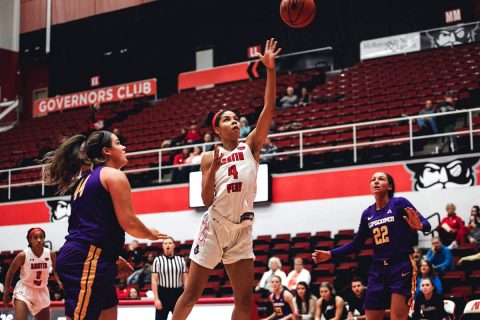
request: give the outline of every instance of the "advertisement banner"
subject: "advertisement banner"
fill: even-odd
[[[408,33],[410,34],[405,34],[386,37],[362,41],[360,45],[360,50],[361,60],[377,58],[381,57],[407,53],[412,52],[420,51],[420,33]]]
[[[88,106],[97,103],[107,103],[132,99],[145,96],[152,96],[157,94],[157,83],[156,79],[148,79],[114,86],[91,90],[59,96],[43,99],[36,100],[34,103],[33,112],[34,117],[47,114],[53,112]]]
[[[464,24],[460,24],[453,26],[423,31],[420,33],[421,37],[421,50],[426,50],[434,48],[448,47],[480,41],[480,22],[474,22],[476,23]]]

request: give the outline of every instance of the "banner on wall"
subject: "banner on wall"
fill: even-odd
[[[271,185],[271,202],[277,203],[369,195],[368,182],[374,172],[382,171],[390,173],[395,179],[396,191],[401,192],[419,192],[429,190],[437,190],[475,186],[480,185],[480,153],[461,156],[450,156],[401,162],[347,167],[334,170],[324,170],[296,173],[273,175]],[[0,227],[40,223],[67,223],[70,215],[71,207],[69,196],[56,198],[43,199],[0,204],[0,209],[2,216]],[[165,187],[158,187],[134,189],[132,193],[132,203],[135,211],[138,215],[191,210],[189,200],[191,196],[188,184]],[[267,169],[264,176],[268,176]]]
[[[472,22],[474,23],[463,24],[433,29],[412,33],[392,36],[381,38],[362,41],[360,44],[360,59],[364,60],[419,51],[471,43],[476,42],[480,42],[480,22]]]
[[[418,51],[420,50],[420,33],[408,33],[410,34],[405,34],[386,37],[362,41],[360,45],[360,50],[361,60],[371,59],[381,57],[393,55],[402,54]]]
[[[475,22],[477,23],[462,24],[431,30],[427,30],[420,33],[421,37],[421,50],[425,50],[434,48],[449,47],[457,45],[466,44],[480,41],[480,22]]]
[[[34,103],[33,114],[34,117],[48,114],[48,113],[88,106],[97,103],[107,103],[128,100],[146,96],[154,96],[157,92],[157,79],[148,79],[114,86],[64,95],[43,99],[36,100]]]

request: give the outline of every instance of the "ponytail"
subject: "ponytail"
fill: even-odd
[[[43,174],[43,180],[48,185],[57,185],[59,189],[58,193],[62,195],[66,193],[71,188],[76,184],[82,166],[89,165],[96,165],[104,163],[106,160],[103,156],[102,151],[103,147],[111,147],[111,133],[107,131],[96,131],[90,134],[88,138],[83,135],[76,135],[70,138],[60,145],[58,149],[54,151],[53,156],[45,158],[41,162],[46,165]]]

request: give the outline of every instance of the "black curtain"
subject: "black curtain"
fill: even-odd
[[[101,87],[154,77],[158,79],[159,96],[166,96],[176,91],[177,77],[180,72],[195,70],[195,50],[205,48],[213,48],[215,66],[247,60],[247,46],[263,44],[267,37],[277,37],[285,53],[330,46],[335,49],[335,62],[337,68],[349,67],[359,60],[359,43],[363,40],[443,26],[445,22],[444,12],[448,9],[461,8],[463,22],[474,21],[473,0],[316,0],[317,10],[315,21],[305,29],[293,29],[286,26],[279,17],[279,0],[247,0],[241,1],[207,0],[198,1],[178,0],[174,1],[158,1],[143,5],[54,26],[52,30],[52,50],[48,57],[42,56],[44,29],[21,35],[21,60],[23,64],[33,59],[48,59],[50,70],[49,94],[54,95],[90,89],[90,76],[101,75]],[[24,51],[41,45],[41,50]]]

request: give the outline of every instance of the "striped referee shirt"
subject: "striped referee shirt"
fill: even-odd
[[[159,277],[159,286],[166,288],[179,288],[184,286],[182,274],[187,272],[187,267],[184,258],[179,256],[169,257],[162,255],[154,259],[152,272],[158,273]]]

